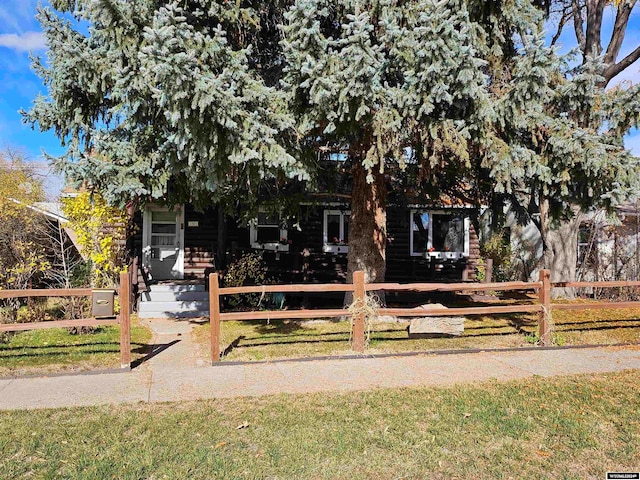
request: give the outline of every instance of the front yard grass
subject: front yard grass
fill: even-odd
[[[56,373],[68,371],[80,371],[120,367],[119,326],[105,326],[96,328],[93,333],[81,334],[71,334],[68,330],[60,328],[19,332],[7,336],[5,341],[0,341],[0,377],[41,373]],[[132,318],[131,336],[132,360],[136,360],[144,355],[152,336],[150,331]]]
[[[245,361],[346,354],[350,353],[350,321],[325,320],[320,321],[273,320],[269,322],[263,321],[223,322],[221,328],[222,350],[226,350],[223,360]],[[476,315],[467,317],[464,324],[464,333],[461,337],[408,339],[406,321],[373,324],[371,331],[368,354],[456,349],[480,349],[531,346],[536,341],[537,314],[504,314],[490,316]],[[553,316],[554,330],[553,339],[556,345],[612,344],[640,342],[640,309],[612,309],[605,310],[554,311]],[[209,325],[205,324],[194,328],[194,338],[203,345],[208,344],[210,332]],[[589,300],[577,300],[577,302],[589,302]]]
[[[602,479],[607,471],[640,471],[640,398],[637,393],[640,370],[611,374],[579,376],[439,388],[395,389],[339,394],[283,395],[270,397],[160,404],[29,411],[0,412],[0,471],[4,478],[134,479],[289,478],[329,479],[524,478]]]

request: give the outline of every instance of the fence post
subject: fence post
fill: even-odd
[[[354,314],[353,323],[353,336],[352,349],[357,352],[364,353],[365,342],[364,331],[365,323],[364,312],[361,310]],[[354,293],[353,298],[354,304],[362,306],[365,301],[365,280],[363,271],[355,271],[353,274]]]
[[[219,291],[219,281],[217,273],[211,273],[209,276],[209,293],[210,313],[211,347],[211,363],[220,361],[220,314]]]
[[[539,290],[539,300],[542,307],[542,310],[539,315],[538,333],[540,341],[542,345],[549,345],[551,341],[551,292],[550,271],[546,269],[539,270],[539,279],[543,286]]]
[[[119,297],[120,301],[120,314],[119,318],[120,328],[120,345],[121,369],[130,368],[131,364],[131,346],[130,323],[130,297],[131,291],[128,272],[120,272],[120,279]]]

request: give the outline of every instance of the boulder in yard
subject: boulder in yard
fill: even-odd
[[[419,316],[421,310],[431,312],[439,310],[447,310],[448,308],[440,304],[428,304],[415,308],[417,317],[411,318],[408,330],[409,338],[430,338],[446,336],[461,336],[464,330],[464,317],[456,316]]]

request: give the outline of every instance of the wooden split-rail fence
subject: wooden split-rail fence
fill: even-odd
[[[537,299],[535,303],[499,306],[447,308],[443,309],[379,308],[377,314],[383,316],[410,317],[433,317],[502,314],[509,313],[538,313],[538,334],[542,345],[551,344],[551,314],[553,310],[608,309],[623,308],[640,308],[640,301],[551,304],[551,291],[552,287],[599,288],[626,287],[640,287],[640,281],[576,282],[551,283],[549,270],[541,270],[537,282],[464,283],[366,283],[363,271],[354,272],[352,284],[324,284],[270,285],[220,288],[218,274],[212,273],[209,277],[210,317],[211,329],[211,360],[218,363],[221,356],[221,321],[236,321],[290,319],[310,319],[352,316],[352,350],[363,353],[365,349],[365,312],[357,308],[354,313],[346,309],[285,310],[229,312],[221,312],[220,303],[221,296],[239,294],[351,292],[355,302],[364,302],[368,292],[387,291],[439,292],[452,291],[462,292],[495,291],[537,291]],[[121,273],[119,289],[114,290],[120,301],[120,313],[114,318],[91,318],[36,322],[0,324],[0,332],[22,331],[39,329],[95,326],[120,325],[120,356],[122,368],[131,368],[131,335],[130,331],[131,293],[131,274]],[[93,296],[94,290],[90,288],[68,289],[0,290],[0,298]]]
[[[290,319],[309,319],[352,316],[351,311],[344,309],[283,310],[275,311],[250,311],[222,313],[220,309],[220,297],[226,295],[257,293],[263,294],[272,293],[352,292],[354,302],[364,302],[367,292],[382,291],[442,292],[449,291],[467,292],[488,291],[537,291],[537,302],[532,304],[497,306],[449,308],[443,309],[379,308],[376,313],[381,316],[410,317],[433,317],[502,314],[509,313],[538,313],[538,336],[542,345],[549,345],[551,341],[551,314],[553,310],[609,309],[620,308],[640,308],[640,301],[614,302],[600,302],[557,304],[551,304],[551,289],[555,287],[585,287],[600,288],[623,287],[640,287],[640,281],[578,282],[567,282],[551,283],[549,270],[540,270],[538,282],[462,283],[366,283],[363,271],[354,271],[352,284],[318,284],[272,285],[220,288],[218,276],[215,272],[209,275],[211,335],[211,356],[212,362],[220,361],[221,321],[236,321]],[[365,313],[356,311],[353,315],[352,324],[352,349],[363,354],[365,347]]]
[[[120,353],[121,367],[128,370],[131,365],[131,346],[130,323],[131,301],[131,275],[123,271],[120,275],[120,283],[119,288],[115,290],[120,302],[120,311],[117,316],[110,318],[90,318],[50,321],[0,324],[0,332],[9,332],[56,328],[93,327],[100,326],[120,325]],[[0,299],[15,298],[44,297],[91,297],[95,294],[92,288],[75,288],[73,289],[48,289],[0,290]]]

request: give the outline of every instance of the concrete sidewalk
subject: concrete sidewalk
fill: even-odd
[[[172,320],[144,320],[154,333],[153,343],[159,347],[149,359],[130,372],[91,373],[8,379],[0,379],[0,409],[25,409],[147,402],[181,401],[244,396],[258,396],[285,393],[341,392],[379,388],[446,385],[486,381],[492,379],[503,381],[528,377],[610,372],[628,369],[640,369],[640,347],[542,350],[528,350],[501,352],[459,353],[443,355],[400,355],[396,356],[325,359],[235,364],[222,362],[214,366],[207,364],[205,351],[191,340],[192,323]]]
[[[631,348],[597,348],[439,355],[431,355],[279,362],[247,364],[221,364],[214,366],[172,365],[163,361],[146,364],[130,372],[68,375],[51,377],[21,378],[0,380],[0,409],[26,409],[125,403],[177,401],[245,396],[258,396],[282,393],[341,392],[385,387],[431,386],[478,382],[494,379],[503,381],[528,377],[610,372],[628,369],[640,369],[640,350]],[[178,342],[164,352],[178,346]]]

